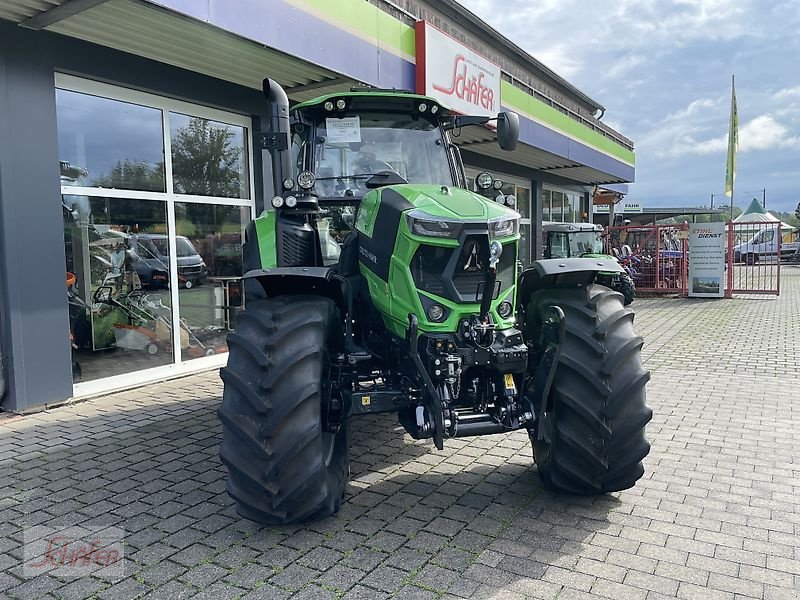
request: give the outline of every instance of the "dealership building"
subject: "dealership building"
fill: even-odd
[[[0,409],[23,413],[66,401],[217,367],[225,363],[225,335],[240,304],[241,248],[244,225],[268,206],[273,193],[269,157],[257,144],[270,116],[261,91],[263,77],[271,77],[285,88],[292,104],[360,85],[420,91],[461,112],[512,110],[520,115],[520,144],[511,154],[498,148],[492,128],[466,127],[453,140],[460,148],[469,179],[486,170],[504,182],[503,193],[516,195],[522,234],[520,257],[524,264],[541,255],[541,221],[590,221],[594,193],[600,188],[623,194],[634,177],[634,143],[601,121],[605,108],[452,0],[2,0],[0,8]]]

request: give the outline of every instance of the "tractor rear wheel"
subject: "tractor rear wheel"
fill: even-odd
[[[223,425],[223,439],[219,455],[229,471],[226,489],[236,503],[239,514],[254,521],[271,524],[286,524],[323,518],[337,512],[344,493],[348,471],[348,425],[346,421],[336,424],[341,408],[340,399],[332,397],[330,381],[330,351],[342,341],[340,313],[331,300],[313,296],[282,296],[251,302],[238,318],[237,330],[227,338],[230,350],[227,366],[220,371],[224,386],[223,401],[217,413]]]
[[[560,351],[553,382],[544,407],[538,407],[536,421],[529,431],[535,460],[543,484],[550,489],[577,494],[598,494],[631,488],[645,472],[641,460],[648,454],[650,446],[645,436],[645,427],[653,415],[645,400],[645,386],[650,377],[641,360],[642,339],[633,333],[633,310],[624,308],[622,295],[601,285],[591,285],[585,288],[539,290],[533,294],[526,308],[527,319],[534,319],[550,306],[558,306],[564,311],[566,332]],[[542,422],[542,436],[538,436],[538,424]]]

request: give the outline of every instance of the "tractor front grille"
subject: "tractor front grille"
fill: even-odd
[[[480,235],[467,236],[458,248],[447,248],[421,244],[414,256],[411,267],[413,278],[417,289],[457,302],[479,302],[483,293],[482,286],[485,275],[485,257],[480,245],[485,242],[485,233],[482,240]],[[493,297],[513,285],[516,265],[516,244],[508,243],[503,245],[503,253],[498,264],[497,281]]]

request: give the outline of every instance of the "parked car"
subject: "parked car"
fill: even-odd
[[[168,287],[169,281],[169,251],[168,236],[163,234],[137,234],[132,236],[130,252],[131,265],[144,286],[155,287]],[[179,284],[189,288],[204,283],[208,275],[208,269],[203,259],[189,240],[183,236],[176,236],[177,266]]]

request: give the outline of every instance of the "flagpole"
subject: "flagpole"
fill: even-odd
[[[736,103],[735,88],[735,76],[732,74],[731,103],[729,121],[728,146],[726,169],[725,194],[730,198],[731,205],[730,208],[730,217],[733,221],[734,209],[734,186],[736,166],[736,152],[738,148],[738,112]]]
[[[734,218],[733,214],[734,212],[734,192],[735,174],[731,182],[731,204],[731,213],[730,218],[732,222]],[[735,74],[732,74],[732,95],[731,114],[730,118],[733,119],[734,104],[735,94]],[[734,133],[730,130],[729,136]],[[729,139],[729,145],[731,143]]]

